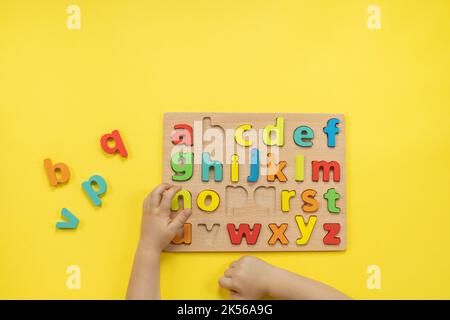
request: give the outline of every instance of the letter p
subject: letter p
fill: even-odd
[[[89,180],[82,183],[82,187],[91,200],[94,204],[96,206],[102,206],[102,202],[99,197],[106,193],[107,189],[107,185],[106,181],[102,177],[98,175],[93,175]],[[97,185],[97,190],[94,189],[94,185]]]

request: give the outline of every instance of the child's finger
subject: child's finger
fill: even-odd
[[[172,199],[174,196],[181,188],[180,186],[173,186],[171,187],[163,193],[162,198],[160,205],[160,207],[164,209],[169,210],[171,206]]]
[[[233,275],[233,268],[228,268],[230,269],[225,270],[224,275],[226,277],[232,277]]]
[[[233,284],[232,278],[226,277],[221,277],[219,280],[219,285],[223,288],[230,290],[236,290],[236,288]]]
[[[150,204],[154,206],[159,206],[161,201],[162,195],[163,192],[171,187],[171,185],[167,183],[162,183],[152,191],[148,197],[150,197]]]
[[[192,210],[190,209],[184,209],[177,214],[176,215],[170,223],[169,226],[174,232],[178,231],[181,228],[191,215],[192,214]]]

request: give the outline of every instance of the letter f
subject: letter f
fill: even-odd
[[[327,134],[327,143],[328,147],[333,147],[333,149],[336,145],[336,134],[338,134],[340,130],[337,126],[340,122],[338,118],[332,118],[328,120],[327,125],[327,126],[323,128],[324,133]]]

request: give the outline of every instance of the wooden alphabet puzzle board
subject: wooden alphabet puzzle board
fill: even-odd
[[[192,215],[165,251],[327,251],[346,250],[346,188],[344,115],[335,114],[258,114],[236,113],[166,113],[164,117],[163,146],[163,181],[179,185],[183,188],[172,200],[173,215],[183,207],[192,207]]]

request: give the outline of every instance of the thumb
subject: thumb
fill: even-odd
[[[190,209],[184,209],[178,213],[173,219],[170,223],[169,226],[175,232],[179,230],[181,228],[191,215],[192,214],[192,210]]]

